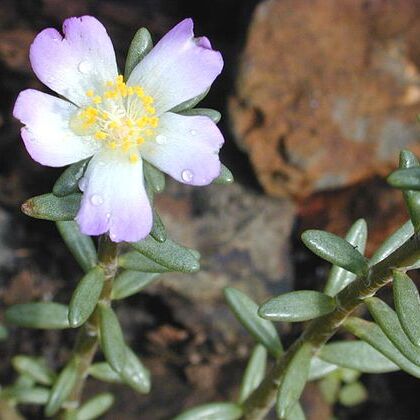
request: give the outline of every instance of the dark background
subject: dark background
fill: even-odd
[[[222,111],[221,128],[227,138],[221,159],[233,172],[237,181],[233,186],[195,189],[170,182],[166,193],[157,200],[170,235],[185,244],[196,247],[203,255],[202,272],[193,276],[165,275],[155,287],[115,305],[128,341],[152,372],[153,386],[150,396],[140,396],[127,388],[88,382],[87,394],[92,395],[99,390],[112,389],[118,398],[107,419],[169,419],[187,406],[235,397],[252,341],[238,325],[223,303],[222,288],[228,285],[241,288],[260,303],[269,296],[295,288],[322,289],[328,267],[304,249],[298,237],[305,228],[323,228],[342,235],[357,217],[366,217],[370,230],[368,254],[394,229],[408,218],[400,194],[390,189],[382,179],[396,164],[400,147],[418,151],[420,134],[414,118],[420,111],[419,1],[247,0],[156,0],[130,1],[0,0],[0,310],[14,303],[51,299],[67,303],[81,272],[62,243],[52,223],[30,219],[20,213],[20,204],[29,197],[49,191],[61,170],[42,167],[29,159],[18,135],[19,124],[10,116],[18,91],[30,87],[44,89],[31,72],[27,50],[36,33],[48,26],[59,28],[66,17],[90,14],[99,18],[112,36],[121,69],[129,43],[138,27],[147,26],[156,41],[183,17],[194,18],[196,35],[206,35],[223,55],[226,68],[202,104]],[[418,381],[401,372],[385,375],[366,375],[362,378],[369,391],[369,401],[351,409],[335,406],[334,415],[341,419],[414,419],[419,416]],[[66,362],[76,334],[72,331],[46,333],[13,328],[7,343],[0,343],[0,383],[4,385],[14,380],[9,358],[16,353],[43,355],[55,369]],[[333,414],[314,384],[306,389],[303,403],[310,419],[327,419]],[[280,325],[286,345],[300,333],[300,325]],[[28,419],[43,418],[34,407],[24,408]]]

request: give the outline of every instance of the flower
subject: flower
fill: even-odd
[[[178,105],[205,92],[222,70],[223,60],[220,53],[213,50],[207,37],[194,38],[192,19],[185,19],[167,33],[133,70],[126,83],[118,72],[113,45],[103,25],[93,16],[67,18],[63,25],[64,38],[56,29],[48,28],[39,33],[30,48],[30,59],[33,70],[41,82],[67,100],[31,89],[23,90],[17,98],[13,113],[24,125],[20,132],[27,150],[34,160],[46,166],[61,167],[92,156],[85,173],[79,184],[83,197],[76,219],[82,232],[88,235],[108,233],[114,242],[126,241],[133,242],[144,238],[150,233],[153,221],[152,210],[144,187],[143,158],[181,183],[200,186],[208,184],[219,175],[221,167],[218,154],[224,140],[218,128],[208,117],[180,115],[169,111]]]

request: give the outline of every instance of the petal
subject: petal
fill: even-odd
[[[69,122],[72,115],[77,111],[77,107],[69,102],[33,89],[28,89],[20,93],[16,101],[13,112],[14,117],[20,120],[26,126],[20,131],[27,150],[34,160],[46,166],[61,167],[79,161],[92,155],[98,148],[99,144],[89,138],[78,136],[69,128]]]
[[[220,73],[223,67],[223,60],[220,52],[212,50],[210,42],[205,37],[194,39],[192,19],[185,19],[168,32],[134,69],[128,81],[128,85],[139,85],[143,87],[146,93],[154,98],[156,111],[160,114],[173,108],[177,105],[206,91]]]
[[[81,106],[87,103],[86,91],[90,89],[97,91],[102,90],[106,81],[115,79],[117,75],[117,68],[115,54],[112,43],[103,25],[95,18],[88,16],[66,19],[63,25],[64,38],[58,31],[52,28],[45,29],[37,35],[30,49],[30,59],[33,70],[39,79],[51,89],[78,105]]]
[[[131,163],[126,154],[120,154],[114,151],[104,151],[94,156],[90,162],[83,179],[80,184],[84,191],[81,207],[76,218],[83,233],[90,235],[97,235],[109,232],[111,240],[118,242],[124,241],[133,242],[145,238],[151,231],[153,218],[150,204],[144,188],[143,177],[142,160],[140,159],[135,163]]]
[[[161,116],[156,141],[146,142],[141,146],[140,151],[142,157],[180,182],[193,185],[207,185],[220,174],[220,163],[218,153],[224,141],[222,134],[216,125],[208,117],[200,116],[185,116],[168,112]]]

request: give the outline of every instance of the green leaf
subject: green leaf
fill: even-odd
[[[365,298],[364,301],[368,308],[370,313],[375,321],[397,349],[408,359],[420,367],[420,349],[411,342],[405,334],[402,328],[397,315],[387,304],[380,299],[375,297]]]
[[[258,314],[264,318],[273,321],[296,322],[305,321],[325,315],[331,312],[335,309],[336,305],[335,299],[320,292],[307,290],[309,291],[297,291],[284,294],[268,300],[259,309]]]
[[[85,272],[87,272],[97,264],[97,255],[94,243],[91,237],[81,233],[76,221],[59,221],[55,223],[64,241],[76,260]]]
[[[38,383],[45,385],[51,385],[55,379],[55,375],[53,371],[47,367],[45,361],[41,359],[22,355],[19,355],[12,358],[12,364],[16,371],[22,374],[27,375],[31,378]]]
[[[338,341],[324,345],[319,353],[319,357],[323,360],[338,366],[356,370],[366,373],[382,373],[391,372],[399,370],[398,366],[387,358],[380,352],[370,345],[363,341],[356,340],[354,341]]]
[[[182,246],[169,239],[162,243],[158,242],[149,236],[145,239],[131,244],[138,252],[151,259],[157,263],[165,267],[170,271],[174,271],[190,273],[197,272],[200,267],[198,260],[192,255],[188,248]],[[144,270],[151,272],[150,270]]]
[[[125,66],[124,79],[127,81],[131,73],[136,66],[153,47],[153,44],[150,32],[145,28],[140,28],[136,33],[130,45],[127,56]]]
[[[13,387],[9,395],[12,398],[19,404],[29,404],[44,405],[48,402],[49,396],[49,389],[42,387],[25,388],[17,387]]]
[[[158,277],[158,273],[144,273],[136,271],[124,271],[116,277],[113,283],[111,298],[116,300],[125,298],[139,292],[145,288],[149,285]]]
[[[325,289],[325,293],[331,296],[335,296],[337,294],[349,284],[355,280],[356,275],[338,266],[334,265],[331,269],[329,275]],[[348,242],[358,250],[362,255],[364,254],[367,238],[367,225],[365,219],[360,219],[355,222],[347,233],[345,239]]]
[[[420,190],[420,167],[412,167],[404,169],[399,169],[395,171],[388,176],[387,180],[390,185],[396,188],[406,190],[411,190],[416,191]]]
[[[366,260],[350,243],[336,235],[320,230],[307,230],[302,235],[302,239],[305,245],[314,253],[320,257],[359,276],[363,275],[367,272],[368,268]]]
[[[119,267],[129,270],[144,272],[153,273],[162,273],[170,271],[168,268],[156,263],[156,262],[149,258],[137,252],[138,251],[133,251],[120,256],[118,261]]]
[[[166,241],[167,238],[166,231],[165,227],[159,215],[156,210],[155,208],[153,211],[153,225],[150,234],[155,240],[161,243]]]
[[[121,377],[125,383],[141,394],[146,394],[150,392],[151,385],[150,374],[149,370],[144,366],[134,352],[128,347],[126,347],[126,363],[122,372]]]
[[[199,406],[186,411],[172,420],[235,420],[239,419],[242,415],[242,410],[240,406],[233,403],[224,402],[222,403],[212,403]]]
[[[350,407],[357,405],[367,400],[368,394],[366,388],[359,382],[355,382],[353,383],[344,385],[339,393],[339,400],[341,404],[345,406]]]
[[[94,311],[100,297],[103,287],[105,279],[104,272],[101,267],[96,266],[89,271],[79,282],[72,296],[69,307],[69,323],[72,328],[78,327],[85,323]]]
[[[397,249],[409,239],[414,233],[414,228],[412,224],[411,219],[403,225],[388,237],[382,244],[375,252],[368,263],[372,266],[383,260]]]
[[[409,214],[415,230],[417,233],[420,229],[420,193],[413,191],[404,191],[403,195],[406,203]],[[419,167],[419,163],[416,157],[411,152],[407,150],[400,151],[400,168],[406,168]]]
[[[101,303],[98,305],[100,321],[100,337],[101,347],[107,361],[116,372],[120,374],[122,373],[127,359],[127,353],[122,331],[117,317],[111,307]]]
[[[270,321],[262,319],[258,315],[258,305],[242,292],[233,288],[224,288],[224,295],[230,308],[236,316],[238,320],[253,337],[258,342],[265,346],[272,356],[276,357],[276,358],[282,354],[283,350],[278,334],[274,326]]]
[[[9,335],[8,331],[6,327],[0,324],[0,341],[3,341],[7,339]]]
[[[352,383],[354,382],[360,377],[362,373],[359,371],[351,369],[345,368],[340,368],[339,373],[341,378],[343,382],[348,383]]]
[[[308,381],[314,381],[322,378],[337,370],[338,366],[334,364],[327,362],[316,356],[313,356],[311,360],[308,378]]]
[[[53,194],[49,193],[39,196],[33,197],[26,201],[21,207],[23,212],[30,217],[53,221],[66,221],[73,220],[76,216],[79,209],[82,195],[78,193],[71,194],[64,197],[58,197]]]
[[[379,326],[372,322],[365,321],[361,319],[353,317],[350,317],[345,321],[343,325],[345,329],[372,346],[392,362],[403,370],[416,377],[420,378],[420,367],[416,365],[403,356],[399,350],[395,347]],[[352,366],[345,366],[345,367],[357,369],[356,367]],[[362,371],[362,369],[358,369],[358,370]]]
[[[289,420],[305,420],[306,418],[303,410],[300,404],[297,403],[292,409],[290,409],[288,414],[287,415],[286,419]]]
[[[221,170],[220,174],[217,178],[213,180],[213,184],[224,185],[232,184],[234,182],[234,178],[232,173],[227,167],[222,164],[221,166]]]
[[[104,382],[113,383],[121,383],[122,379],[120,375],[115,371],[111,367],[108,363],[104,362],[100,362],[94,364],[90,366],[89,370],[89,374],[96,379],[100,380]]]
[[[319,388],[324,399],[329,405],[334,405],[337,400],[341,384],[341,381],[337,371],[322,379],[319,383]]]
[[[308,343],[304,343],[297,351],[284,370],[284,374],[278,392],[276,406],[276,411],[279,418],[286,418],[291,409],[297,404],[307,381],[309,372],[309,368],[312,355],[312,346]]]
[[[200,94],[195,97],[184,102],[176,106],[170,110],[170,112],[177,113],[185,112],[185,111],[195,107],[195,106],[205,98],[210,90],[210,86],[206,91]]]
[[[110,393],[100,393],[85,403],[77,411],[76,420],[92,420],[97,418],[101,416],[107,412],[114,403],[114,396]]]
[[[180,112],[179,113],[179,114],[189,116],[205,116],[211,119],[216,124],[220,121],[221,117],[221,113],[216,110],[207,108],[194,108]]]
[[[393,285],[394,300],[397,314],[403,329],[409,338],[416,346],[420,346],[420,296],[417,287],[407,274],[399,271],[394,271],[393,276],[394,280]]]
[[[153,192],[158,193],[162,192],[165,188],[165,175],[159,170],[148,162],[144,161],[143,166],[144,175],[147,183],[149,185]]]
[[[59,303],[49,302],[34,302],[36,303],[17,304],[10,307],[6,310],[5,316],[8,323],[21,327],[45,329],[62,329],[69,328],[68,315],[68,307]]]
[[[76,382],[77,378],[77,364],[75,359],[72,359],[61,372],[57,378],[51,390],[50,394],[49,399],[45,408],[45,414],[47,417],[54,416],[60,409],[62,405],[66,400],[69,396]]]
[[[57,180],[53,187],[53,194],[59,197],[62,197],[79,191],[78,182],[82,178],[88,163],[90,159],[85,159],[69,166],[61,175]]]
[[[265,375],[266,367],[267,355],[267,351],[265,347],[259,344],[258,343],[255,347],[249,360],[241,383],[239,395],[238,402],[241,403],[257,388],[262,381]]]

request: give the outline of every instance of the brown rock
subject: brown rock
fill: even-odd
[[[306,197],[313,192],[348,186],[377,174],[383,176],[392,168],[400,149],[408,147],[415,152],[420,152],[420,130],[415,121],[416,114],[420,112],[420,82],[418,45],[420,30],[420,3],[416,1],[343,0],[339,2],[318,0],[266,0],[258,6],[251,24],[238,78],[236,95],[230,99],[231,122],[238,144],[248,152],[260,182],[269,195]]]

